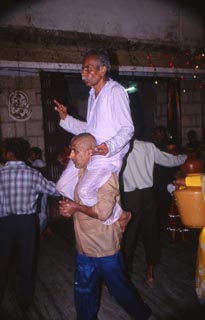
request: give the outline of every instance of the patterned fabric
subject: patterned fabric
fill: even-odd
[[[13,214],[32,214],[36,212],[37,206],[37,201],[39,193],[44,193],[52,195],[59,195],[56,191],[55,187],[55,183],[44,178],[42,174],[35,169],[31,168],[21,161],[8,161],[4,167],[0,168],[0,217],[4,217]]]
[[[198,249],[197,259],[196,268],[196,293],[201,304],[205,305],[205,226],[201,231],[199,238]]]

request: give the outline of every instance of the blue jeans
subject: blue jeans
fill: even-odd
[[[128,280],[124,272],[124,265],[121,253],[119,252],[111,256],[99,257],[101,258],[88,257],[85,255],[77,253],[76,261],[75,282],[74,290],[75,298],[75,304],[77,315],[77,320],[91,320],[96,319],[100,301],[100,291],[102,282],[103,280],[108,288],[109,292],[132,318],[140,320],[147,320],[151,312],[148,306],[143,301],[136,290]]]

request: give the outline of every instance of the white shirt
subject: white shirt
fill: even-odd
[[[138,189],[148,188],[153,186],[153,172],[155,163],[167,167],[173,167],[178,166],[184,163],[188,156],[184,154],[182,155],[173,155],[162,151],[157,148],[153,143],[135,140],[134,142],[132,151],[128,154],[127,161],[123,174],[124,191],[129,192],[133,191],[137,188]]]
[[[60,126],[66,130],[76,135],[83,132],[90,132],[96,139],[98,144],[105,142],[109,150],[108,154],[105,156],[95,156],[95,163],[103,162],[114,163],[119,169],[122,163],[121,161],[129,148],[129,142],[133,135],[134,129],[130,111],[128,95],[123,86],[111,79],[109,79],[99,93],[97,97],[95,97],[95,93],[93,88],[91,89],[88,101],[87,122],[80,121],[68,115],[65,119],[60,121]]]
[[[44,161],[41,159],[37,159],[32,162],[32,167],[37,168],[41,168],[46,167],[46,165],[45,161]]]

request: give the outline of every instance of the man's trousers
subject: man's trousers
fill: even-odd
[[[132,269],[133,258],[136,247],[139,234],[141,234],[143,243],[144,245],[146,261],[148,265],[154,265],[159,263],[160,255],[160,232],[159,234],[160,226],[160,220],[158,216],[153,188],[145,188],[143,189],[137,189],[131,192],[126,192],[122,195],[123,203],[123,209],[131,211],[132,217],[127,227],[123,236],[122,245],[122,249],[127,269],[131,271]]]
[[[75,303],[77,315],[77,320],[92,320],[97,319],[97,313],[99,308],[100,296],[100,290],[103,281],[108,289],[110,294],[113,296],[126,312],[134,319],[146,320],[150,314],[150,309],[143,301],[131,283],[129,283],[124,272],[124,266],[122,256],[120,252],[113,255],[97,258],[89,257],[78,253],[76,260],[75,285],[74,289],[75,297]]]
[[[7,217],[0,218],[0,303],[2,299],[8,278],[10,268],[13,262],[19,276],[19,301],[22,311],[26,311],[30,305],[32,301],[34,289],[36,268],[37,238],[38,222],[36,214],[26,215],[20,215],[12,214]]]

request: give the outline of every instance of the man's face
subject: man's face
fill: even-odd
[[[156,129],[154,134],[155,138],[155,139],[159,141],[164,139],[165,137],[165,135],[163,131],[159,129]]]
[[[94,54],[93,56],[89,56],[84,59],[82,66],[82,70],[81,75],[82,73],[82,79],[88,87],[96,87],[103,81],[107,70],[106,67],[101,65],[100,62]]]
[[[10,151],[8,151],[5,149],[4,148],[2,153],[4,161],[10,161],[14,160],[14,156],[12,152]]]
[[[76,168],[80,169],[82,168],[86,168],[88,163],[90,159],[92,154],[92,150],[87,148],[83,142],[79,140],[73,140],[75,141],[71,142],[70,149],[71,150],[69,158],[72,160]]]
[[[33,161],[37,159],[38,159],[38,158],[37,154],[33,151],[31,149],[29,157],[31,161]]]

